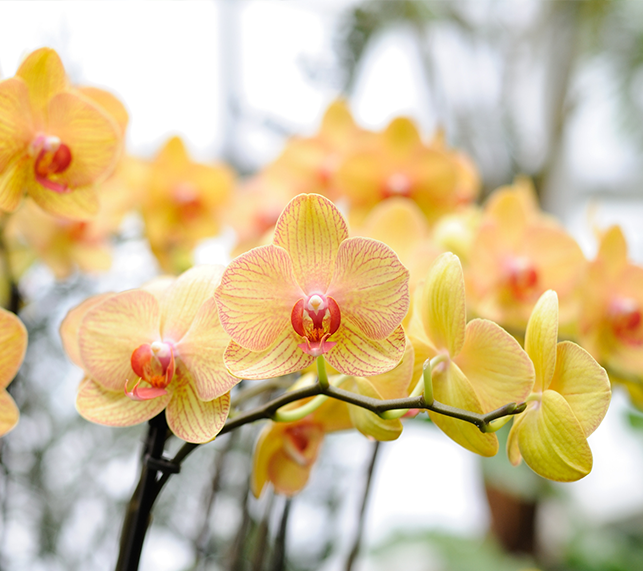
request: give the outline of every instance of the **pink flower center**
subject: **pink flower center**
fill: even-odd
[[[46,188],[55,192],[62,194],[70,192],[69,187],[65,184],[55,180],[55,176],[65,172],[69,167],[72,160],[72,156],[70,148],[61,142],[59,138],[54,136],[48,136],[40,134],[32,142],[30,148],[30,153],[35,156],[34,171],[36,181]]]
[[[305,339],[305,343],[298,345],[304,352],[315,357],[326,353],[337,343],[326,340],[337,331],[341,322],[341,313],[338,305],[333,298],[322,294],[316,293],[298,300],[291,313],[291,323],[296,333]]]
[[[134,400],[147,400],[167,394],[166,388],[173,379],[175,372],[174,350],[171,344],[157,341],[150,344],[144,344],[135,349],[131,357],[131,368],[140,379],[131,391],[127,391],[127,382],[125,391],[128,396]],[[148,388],[139,388],[140,381],[145,381],[152,386]]]
[[[505,261],[504,268],[504,277],[505,283],[514,298],[521,301],[526,301],[538,293],[539,278],[537,270],[528,258],[524,257],[513,257]]]
[[[396,196],[410,197],[411,193],[412,183],[408,175],[400,172],[396,172],[388,177],[384,186],[383,193],[385,198],[388,198]]]
[[[641,332],[642,315],[640,306],[637,301],[631,298],[617,298],[611,300],[607,312],[609,322],[616,337],[627,344],[634,345],[643,345],[643,332]]]
[[[191,184],[187,182],[183,182],[176,185],[173,190],[172,194],[180,216],[184,220],[193,220],[199,216],[203,208],[202,200],[197,189]]]

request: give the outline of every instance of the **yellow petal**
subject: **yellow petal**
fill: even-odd
[[[17,209],[21,202],[28,185],[30,171],[33,167],[33,163],[27,159],[19,159],[9,164],[5,170],[0,175],[0,210],[7,212],[13,212]]]
[[[88,187],[78,188],[67,194],[60,194],[45,188],[39,184],[34,180],[32,175],[28,182],[27,190],[29,194],[38,205],[44,210],[50,214],[64,218],[76,220],[86,220],[91,218],[97,214],[99,210],[99,202],[97,193],[93,187]]]
[[[160,314],[158,302],[152,294],[142,290],[130,290],[110,297],[88,311],[83,320],[79,332],[80,356],[86,370],[93,379],[108,389],[115,391],[122,391],[127,379],[134,379],[131,367],[131,355],[140,345],[160,340],[159,322]]]
[[[309,478],[312,465],[299,465],[288,456],[283,450],[279,450],[271,459],[268,466],[268,474],[276,492],[284,495],[288,497],[292,497],[301,491],[305,486]]]
[[[122,427],[135,425],[149,420],[161,412],[166,406],[171,397],[170,393],[153,399],[141,401],[135,401],[131,399],[121,390],[109,390],[87,376],[81,381],[76,398],[76,407],[80,415],[87,420],[101,425]]]
[[[17,373],[23,361],[27,345],[27,332],[25,327],[18,317],[14,314],[4,309],[0,308],[0,347],[2,347],[0,354],[0,389],[4,388],[10,383]]]
[[[30,53],[17,70],[16,75],[24,80],[28,86],[31,103],[35,111],[39,114],[43,114],[50,99],[68,88],[68,80],[62,63],[59,56],[52,48],[42,48]]]
[[[515,339],[495,323],[487,320],[475,319],[468,323],[466,329],[465,343],[460,353],[454,360],[473,386],[480,401],[484,412],[490,412],[511,402],[521,403],[530,395],[534,382],[534,370],[531,360]]]
[[[12,397],[7,392],[5,389],[0,389],[0,436],[2,436],[14,428],[18,422],[19,418],[19,411]]]
[[[415,352],[412,343],[407,339],[403,358],[397,366],[391,370],[382,374],[368,377],[368,380],[378,392],[382,396],[378,398],[388,399],[403,398],[407,396],[413,388],[412,384],[414,367]]]
[[[382,340],[373,340],[365,337],[349,323],[343,323],[330,340],[337,343],[325,356],[328,363],[337,370],[345,374],[355,376],[367,376],[378,375],[390,371],[399,363],[404,354],[406,341],[403,327],[399,326],[390,336]]]
[[[106,293],[90,297],[74,308],[70,310],[62,322],[60,328],[61,339],[65,350],[72,362],[80,368],[84,367],[80,354],[78,335],[82,321],[89,310],[109,297],[113,295],[112,293]]]
[[[168,341],[179,342],[191,326],[202,305],[208,300],[213,298],[217,286],[219,285],[224,268],[219,265],[202,265],[193,268],[185,272],[168,287],[161,298],[160,303],[162,317],[161,322],[161,331],[164,340]]]
[[[48,108],[49,118],[46,134],[58,136],[62,142],[70,148],[72,158],[69,167],[58,176],[57,180],[65,183],[72,189],[100,182],[112,172],[119,156],[121,140],[118,126],[113,119],[88,100],[72,93],[61,93],[52,98]]]
[[[395,440],[401,435],[403,428],[401,421],[399,419],[389,420],[385,420],[381,418],[376,414],[366,409],[352,405],[348,405],[349,414],[352,422],[356,429],[366,436],[381,441],[390,441]],[[366,379],[357,377],[352,379],[352,383],[346,383],[345,388],[352,392],[356,392],[364,396],[381,400],[382,397],[371,383]]]
[[[367,337],[380,340],[388,336],[399,326],[409,308],[409,292],[408,288],[409,272],[401,263],[394,251],[381,242],[366,238],[356,237],[345,240],[339,247],[337,254],[334,275],[327,293],[336,300],[340,308],[342,321],[349,321]]]
[[[586,438],[598,427],[603,419],[609,406],[611,395],[611,389],[609,379],[605,371],[588,352],[574,343],[565,341],[558,344],[557,349],[556,368],[549,388],[563,396],[583,429]]]
[[[507,453],[510,463],[514,466],[518,466],[522,460],[518,440],[519,426],[523,421],[527,413],[526,411],[513,417],[513,422],[507,440]],[[536,403],[530,403],[527,407],[533,407]]]
[[[269,421],[263,428],[258,438],[254,448],[253,457],[253,465],[250,482],[252,494],[257,498],[260,497],[266,485],[269,481],[268,469],[273,456],[283,447],[283,425],[277,424]]]
[[[457,355],[463,346],[465,335],[465,321],[466,317],[464,280],[462,267],[458,258],[454,254],[447,252],[438,257],[432,265],[422,290],[421,299],[417,309],[421,315],[426,333],[437,349],[446,349],[451,356]]]
[[[396,154],[407,154],[421,143],[420,135],[413,121],[404,117],[399,117],[392,120],[383,133],[388,149]]]
[[[282,247],[289,253],[293,263],[294,274],[298,283],[307,294],[318,292],[323,293],[327,291],[331,279],[339,244],[348,237],[347,225],[339,211],[331,201],[319,195],[314,194],[302,195],[291,200],[282,213],[275,228],[274,244]]]
[[[229,391],[240,379],[229,374],[223,363],[223,354],[230,340],[229,336],[224,332],[220,324],[215,300],[211,298],[203,304],[195,317],[189,330],[176,346],[177,352],[181,360],[190,372],[194,380],[198,397],[205,402],[221,396]]]
[[[232,341],[228,344],[224,354],[224,362],[232,374],[241,379],[268,379],[298,371],[307,367],[315,361],[315,357],[310,356],[299,348],[300,339],[294,331],[288,328],[283,330],[271,346],[261,351],[250,351]]]
[[[221,279],[221,285],[217,288],[215,296],[218,306],[221,323],[225,331],[240,345],[254,351],[260,351],[269,348],[286,328],[294,333],[290,322],[292,310],[296,302],[304,296],[294,279],[291,259],[286,251],[273,245],[269,245],[256,248],[238,257],[229,264]]]
[[[34,135],[34,126],[28,96],[28,90],[26,84],[20,78],[11,78],[0,82],[0,173],[17,158],[27,152],[30,143]]]
[[[112,94],[104,90],[93,87],[81,87],[76,89],[84,96],[89,98],[111,117],[113,118],[120,128],[120,134],[124,135],[129,119],[129,117],[126,109],[119,99]]]
[[[525,338],[525,349],[534,364],[535,374],[535,380],[534,391],[541,392],[548,388],[552,378],[556,364],[556,349],[558,333],[558,300],[556,292],[549,290],[540,297],[533,310],[526,329]]]
[[[614,279],[618,274],[627,264],[627,243],[624,235],[620,227],[615,225],[609,228],[604,234],[601,239],[596,259],[601,261],[605,274],[603,277],[609,279]]]
[[[320,426],[325,433],[333,432],[351,429],[353,425],[348,411],[348,407],[346,403],[333,398],[329,398],[311,415],[312,419]]]
[[[212,440],[222,429],[228,416],[230,405],[229,393],[208,402],[203,401],[198,398],[195,385],[192,379],[187,374],[184,378],[176,379],[171,399],[166,409],[166,413],[168,425],[174,434],[187,442],[200,443]]]
[[[476,413],[483,413],[482,408],[473,388],[468,380],[455,363],[450,363],[445,372],[436,372],[433,376],[434,397],[438,402]],[[498,448],[498,442],[495,434],[483,433],[473,424],[433,412],[429,412],[430,418],[447,436],[468,450],[486,457],[496,455]]]
[[[592,469],[592,455],[581,426],[564,397],[552,390],[546,390],[543,394],[541,404],[525,412],[525,417],[518,427],[517,432],[518,444],[523,458],[530,468],[540,475],[551,480],[565,482],[576,481],[587,475]]]

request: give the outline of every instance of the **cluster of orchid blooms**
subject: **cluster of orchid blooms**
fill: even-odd
[[[498,453],[497,429],[513,418],[506,451],[513,465],[523,460],[538,474],[557,481],[574,481],[590,473],[593,459],[586,439],[603,420],[611,398],[610,379],[627,387],[635,404],[643,405],[643,268],[628,262],[626,242],[618,226],[601,233],[597,257],[591,262],[556,220],[540,211],[529,181],[522,179],[493,193],[481,207],[474,204],[480,188],[476,169],[464,155],[446,146],[441,135],[426,143],[410,119],[396,118],[380,133],[358,128],[342,100],[329,106],[316,136],[292,139],[277,160],[235,190],[234,174],[225,166],[192,162],[179,138],[171,139],[152,163],[124,155],[122,147],[128,116],[119,100],[105,91],[70,85],[58,55],[45,47],[29,55],[12,78],[0,81],[0,208],[5,214],[4,245],[15,278],[38,256],[61,279],[76,269],[95,271],[110,266],[109,240],[128,211],[139,210],[153,252],[166,275],[135,290],[94,296],[69,312],[60,329],[66,353],[84,372],[76,404],[83,418],[109,426],[131,426],[165,413],[170,431],[191,444],[208,442],[245,409],[229,395],[238,383],[288,376],[293,401],[273,412],[255,447],[252,487],[257,496],[270,481],[277,491],[291,496],[304,487],[326,433],[353,428],[376,440],[394,440],[402,433],[403,419],[427,412],[435,425],[457,443],[483,457]],[[192,251],[199,241],[218,233],[226,220],[237,232],[236,258],[227,266],[192,266]],[[0,385],[5,388],[17,371],[26,347],[26,330],[11,312],[0,313],[3,347]],[[9,430],[19,419],[15,405],[5,390],[0,397],[0,433]]]

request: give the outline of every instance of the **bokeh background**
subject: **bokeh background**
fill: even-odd
[[[198,2],[0,2],[0,77],[11,77],[26,54],[44,45],[58,50],[73,83],[108,88],[124,102],[131,116],[126,148],[135,155],[151,159],[170,136],[181,135],[194,159],[223,161],[246,178],[277,157],[290,136],[314,134],[326,107],[340,94],[347,99],[358,124],[379,131],[398,115],[412,117],[427,138],[441,127],[449,144],[467,152],[480,168],[485,194],[523,173],[532,177],[544,209],[558,216],[591,257],[596,246],[592,228],[618,223],[624,228],[633,260],[643,262],[643,3],[636,1],[502,1],[205,0]],[[605,422],[590,439],[595,470],[578,484],[547,484],[524,467],[511,471],[501,458],[482,462],[423,421],[410,422],[398,442],[380,444],[364,518],[359,517],[374,444],[355,433],[329,437],[307,490],[289,503],[279,497],[249,498],[246,483],[255,429],[250,428],[198,449],[171,481],[156,508],[141,567],[146,570],[262,569],[257,552],[271,549],[272,565],[278,566],[284,544],[287,570],[345,570],[357,535],[361,533],[361,552],[355,570],[522,570],[539,566],[550,570],[629,571],[643,566],[643,418],[617,391]],[[113,568],[124,506],[135,485],[144,426],[115,430],[86,423],[74,411],[75,390],[82,374],[65,359],[57,331],[66,311],[93,293],[136,287],[160,272],[135,217],[126,220],[116,241],[111,271],[94,277],[78,273],[61,282],[43,265],[32,266],[21,282],[30,339],[27,361],[11,392],[21,408],[20,425],[0,443],[0,569],[23,571],[107,570]],[[226,262],[234,237],[228,227],[220,238],[199,248],[198,262]]]

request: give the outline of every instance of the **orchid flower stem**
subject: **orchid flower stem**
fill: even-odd
[[[437,357],[431,360],[427,360],[424,364],[423,371],[423,377],[424,399],[427,404],[433,404],[434,400],[433,390],[432,375],[432,370],[434,365],[433,361],[437,359]]]
[[[323,391],[329,387],[329,382],[325,362],[323,355],[321,355],[316,358],[318,377],[318,385]]]
[[[319,408],[329,397],[325,395],[318,395],[306,404],[293,410],[283,411],[282,412],[278,411],[272,416],[272,420],[276,422],[291,422],[299,420],[307,416]]]

